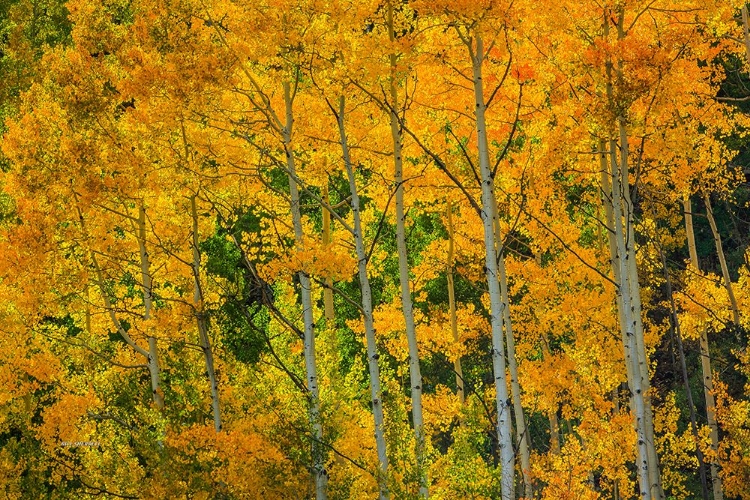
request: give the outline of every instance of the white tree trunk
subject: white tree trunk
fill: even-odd
[[[718,425],[716,417],[716,405],[714,395],[714,388],[710,353],[707,332],[707,328],[702,328],[700,335],[700,348],[704,395],[706,407],[707,421],[710,436],[712,453],[717,456],[719,442]],[[698,258],[693,224],[691,200],[688,194],[683,197],[683,206],[688,244],[691,263],[696,270],[700,272],[700,266]],[[723,500],[723,485],[719,472],[720,464],[711,459],[710,470],[714,500]]]
[[[394,152],[394,181],[396,185],[395,201],[396,221],[396,236],[398,259],[401,302],[405,323],[409,355],[409,366],[412,409],[412,418],[415,435],[415,452],[420,485],[420,497],[424,498],[428,497],[425,457],[425,440],[423,422],[422,397],[422,380],[419,355],[413,311],[413,306],[409,278],[409,269],[405,235],[405,223],[402,146],[402,134],[397,113],[399,109],[395,72],[396,60],[395,54],[390,55],[391,72],[389,84],[390,89],[390,123]],[[389,0],[388,7],[388,32],[391,43],[395,40],[393,20],[393,5]]]
[[[661,483],[661,478],[654,433],[653,416],[650,394],[650,383],[649,364],[645,346],[645,340],[642,319],[642,309],[639,282],[637,268],[634,226],[633,204],[630,196],[628,156],[629,152],[627,132],[623,117],[618,117],[618,125],[620,140],[620,172],[623,206],[623,213],[626,223],[626,260],[628,275],[628,282],[632,301],[637,351],[638,372],[641,377],[641,387],[643,391],[645,416],[645,422],[644,426],[649,463],[649,482],[653,498],[658,499],[665,498]],[[621,62],[617,72],[622,75]]]
[[[325,466],[325,453],[322,443],[323,436],[320,409],[318,379],[317,372],[311,283],[308,274],[301,270],[298,274],[300,285],[303,311],[304,353],[307,383],[309,394],[309,416],[313,431],[312,453],[313,467],[313,474],[315,482],[316,499],[321,500],[327,498],[327,480],[328,476]],[[300,205],[300,201],[292,139],[294,118],[293,113],[291,88],[289,82],[284,82],[283,87],[284,93],[286,122],[283,131],[283,137],[290,188],[291,211],[296,244],[299,250],[303,245],[303,232]]]
[[[146,245],[145,208],[142,202],[139,207],[138,226],[138,239],[141,267],[142,291],[144,306],[144,319],[148,321],[151,317],[152,305],[152,277],[150,271],[150,260]],[[147,356],[152,388],[152,395],[157,408],[161,410],[164,406],[163,392],[160,386],[160,376],[159,369],[157,341],[155,337],[148,335],[147,338],[149,349]]]
[[[612,260],[617,265],[620,279],[617,283],[617,295],[621,305],[622,315],[621,328],[624,341],[624,354],[626,362],[630,367],[632,376],[629,382],[631,397],[631,405],[634,415],[637,438],[637,468],[640,488],[639,495],[642,500],[649,500],[653,498],[650,479],[650,467],[647,441],[645,407],[645,401],[642,384],[642,377],[639,372],[635,309],[632,303],[630,277],[627,261],[629,253],[627,249],[626,236],[627,228],[623,228],[623,218],[627,219],[627,209],[622,198],[622,185],[619,164],[617,160],[617,145],[615,139],[610,139],[610,154],[612,165],[611,177],[614,232],[616,252]]]
[[[324,299],[324,313],[329,328],[333,327],[333,323],[335,316],[332,285],[333,287],[333,282],[330,277],[325,280],[326,286],[323,291]],[[323,207],[322,212],[323,232],[322,236],[323,244],[327,246],[331,243],[331,217],[327,207]],[[330,203],[328,186],[326,183],[323,188],[322,199],[328,206]]]
[[[459,344],[460,340],[458,333],[457,318],[453,268],[455,264],[454,247],[454,234],[452,214],[452,205],[450,202],[446,204],[447,226],[449,238],[447,265],[447,280],[449,304],[449,310],[451,330],[454,342]],[[456,381],[457,393],[462,406],[465,402],[465,391],[463,374],[460,355],[454,361],[454,370],[456,374]]]
[[[361,208],[357,190],[357,186],[349,151],[344,119],[345,107],[345,100],[342,96],[339,103],[338,124],[343,158],[347,173],[352,199],[352,210],[354,222],[354,234],[358,265],[358,269],[362,298],[362,307],[367,345],[367,353],[373,411],[375,422],[375,432],[377,451],[379,462],[378,480],[381,500],[387,499],[389,495],[387,483],[388,460],[384,432],[384,419],[377,348],[373,320],[372,296],[367,271],[367,256],[364,244],[360,213]]]
[[[713,215],[713,210],[711,205],[710,198],[706,192],[703,196],[706,207],[707,216],[714,240],[718,258],[719,258],[724,284],[730,300],[733,316],[733,323],[739,326],[740,320],[738,304],[734,292],[732,282],[730,277],[720,234]]]
[[[527,429],[525,422],[525,417],[520,396],[520,385],[518,381],[518,370],[515,352],[515,344],[510,313],[510,307],[503,245],[496,199],[493,191],[492,205],[496,247],[500,287],[503,306],[503,318],[508,364],[510,375],[513,406],[516,425],[516,441],[521,461],[521,466],[525,498],[529,499],[533,498],[533,494],[531,478],[530,453]]]
[[[498,417],[497,425],[498,443],[500,454],[501,476],[501,490],[502,500],[510,500],[514,498],[514,454],[511,427],[510,402],[506,378],[506,364],[503,334],[503,323],[504,305],[502,301],[495,247],[495,238],[494,221],[496,215],[493,209],[494,183],[490,166],[485,115],[485,104],[483,92],[482,68],[484,49],[481,35],[476,34],[475,44],[468,39],[468,48],[472,63],[477,136],[482,189],[482,218],[484,233],[485,255],[485,271],[489,289],[492,339],[492,355]]]
[[[196,196],[191,196],[192,233],[193,261],[192,267],[194,279],[194,308],[199,336],[199,343],[203,352],[207,376],[209,380],[211,393],[213,419],[216,432],[220,432],[222,428],[219,399],[218,384],[215,373],[212,347],[208,334],[208,327],[200,278],[200,271],[201,255],[199,247],[198,220],[196,201]]]

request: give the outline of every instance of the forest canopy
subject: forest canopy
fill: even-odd
[[[374,499],[750,499],[750,21],[744,2],[645,0],[532,2],[524,0],[5,0],[0,8],[0,498]]]

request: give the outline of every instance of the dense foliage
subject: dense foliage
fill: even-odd
[[[740,2],[647,0],[529,2],[525,0],[11,0],[0,3],[0,492],[2,498],[333,498],[750,499],[750,219],[749,154],[750,50],[747,7]]]

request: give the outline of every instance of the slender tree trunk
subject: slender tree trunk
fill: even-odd
[[[333,282],[330,277],[325,280],[326,286],[323,291],[324,299],[324,312],[325,316],[330,328],[335,317],[332,285],[333,287]],[[331,244],[331,217],[328,209],[324,207],[322,210],[323,230],[323,243],[326,247]],[[323,201],[330,206],[330,202],[328,184],[326,183],[323,188]]]
[[[409,270],[406,243],[403,178],[402,139],[402,134],[397,113],[399,109],[395,70],[396,62],[396,54],[390,54],[391,73],[389,82],[390,90],[390,123],[392,139],[394,147],[394,181],[396,185],[395,203],[396,219],[396,235],[398,255],[400,289],[402,307],[405,320],[406,332],[409,354],[409,365],[412,408],[412,417],[416,442],[415,452],[419,474],[420,490],[420,496],[424,498],[428,497],[425,457],[425,441],[423,423],[422,396],[422,380],[417,340],[409,278]],[[392,43],[395,39],[393,20],[393,6],[389,0],[388,7],[388,28],[389,38]]]
[[[701,483],[703,500],[709,500],[709,494],[703,453],[700,447],[700,436],[698,430],[695,407],[689,380],[682,340],[681,330],[674,299],[671,280],[668,269],[666,258],[660,243],[657,242],[659,249],[670,307],[670,316],[679,354],[681,371],[686,394],[692,432],[696,448],[696,456],[698,460],[699,472]]]
[[[642,310],[639,279],[637,269],[636,250],[634,228],[633,203],[630,195],[628,155],[629,153],[627,132],[624,117],[618,117],[618,126],[620,138],[620,171],[623,206],[623,213],[626,223],[626,264],[632,304],[634,312],[633,317],[637,350],[638,373],[640,374],[645,408],[645,423],[644,427],[649,464],[649,482],[653,497],[657,499],[665,498],[661,482],[661,478],[654,433],[653,416],[650,393],[650,383],[649,364],[645,346],[645,342],[642,319]],[[618,75],[622,79],[622,63],[618,62]],[[619,27],[620,32],[623,26],[621,21]]]
[[[347,173],[352,199],[352,210],[354,222],[354,234],[358,265],[358,269],[362,298],[362,307],[367,345],[368,364],[370,377],[371,397],[375,422],[375,433],[377,450],[379,462],[379,471],[378,478],[381,500],[389,497],[387,482],[388,461],[384,431],[384,419],[377,348],[373,320],[372,296],[369,281],[367,267],[367,256],[364,245],[360,211],[361,210],[356,181],[350,156],[345,126],[345,99],[341,96],[337,117],[343,158]]]
[[[150,352],[137,344],[129,334],[120,321],[113,307],[112,300],[105,284],[102,271],[94,252],[90,251],[91,264],[94,270],[95,281],[104,301],[104,307],[108,314],[113,325],[122,338],[135,352],[144,357],[147,361],[149,370],[151,371],[150,358]],[[76,206],[82,230],[85,236],[86,234],[83,215],[79,208]],[[158,405],[158,400],[154,397],[154,402]]]
[[[619,289],[622,285],[622,278],[617,236],[615,230],[615,214],[613,200],[614,193],[609,158],[612,153],[608,150],[607,142],[600,138],[599,142],[602,194],[602,203],[604,204],[610,255],[610,262],[613,276],[618,288],[618,299],[616,303],[621,334],[621,338],[624,349],[628,344],[628,339],[626,327],[628,323],[625,312],[623,303],[619,295]],[[634,368],[627,356],[626,350],[626,368],[627,384],[630,389],[634,386]],[[636,415],[634,400],[632,396],[629,400],[631,412]]]
[[[496,391],[498,445],[500,454],[501,476],[501,490],[502,500],[511,500],[514,496],[514,454],[512,436],[509,397],[506,376],[506,364],[503,328],[504,304],[502,300],[499,279],[499,273],[495,248],[495,229],[494,220],[497,216],[493,209],[494,185],[490,164],[486,126],[482,71],[484,48],[481,35],[476,34],[475,42],[467,38],[467,45],[472,63],[477,135],[482,191],[482,216],[485,250],[485,271],[489,289],[492,338],[492,352],[493,368]]]
[[[700,333],[700,348],[704,395],[706,406],[707,421],[710,433],[711,447],[714,456],[717,456],[719,442],[718,425],[716,417],[716,405],[714,397],[714,390],[711,360],[708,341],[707,329],[703,328]],[[691,263],[696,270],[701,271],[698,258],[693,225],[691,201],[689,195],[684,195],[683,200],[683,207],[689,251]],[[723,500],[723,486],[719,471],[719,464],[713,459],[710,464],[710,470],[714,500]]]
[[[628,252],[626,246],[626,233],[627,229],[623,227],[623,202],[621,192],[621,180],[618,162],[616,158],[617,145],[614,139],[610,139],[610,153],[612,164],[612,205],[614,209],[614,231],[616,250],[613,260],[617,265],[620,278],[617,288],[618,299],[621,303],[622,319],[621,324],[622,336],[624,340],[624,353],[626,362],[630,368],[629,383],[637,437],[637,468],[640,488],[639,495],[643,500],[649,500],[653,499],[650,476],[650,465],[647,441],[645,409],[645,400],[641,376],[639,370],[636,336],[636,328],[635,307],[632,303],[630,277],[627,266]]]
[[[643,333],[641,303],[636,261],[633,222],[633,205],[629,189],[628,139],[624,116],[620,114],[616,119],[615,125],[619,139],[619,161],[617,156],[618,140],[610,137],[610,149],[612,184],[612,202],[617,253],[614,260],[618,263],[620,275],[618,286],[618,298],[621,302],[621,329],[625,346],[625,359],[633,367],[629,378],[634,416],[638,438],[638,460],[639,480],[642,498],[664,499],[654,439],[653,418],[649,396],[649,373]],[[614,110],[616,105],[612,81],[613,63],[609,58],[606,63],[606,73],[607,77],[606,92],[610,107]],[[618,41],[624,38],[624,6],[617,6],[616,10],[617,18],[616,28]],[[624,79],[623,59],[618,58],[616,69],[618,79]],[[605,12],[604,27],[604,36],[609,37],[610,12]]]
[[[516,426],[516,441],[521,461],[521,469],[524,487],[524,496],[529,499],[533,498],[533,492],[530,473],[530,452],[525,417],[520,396],[520,385],[518,381],[518,370],[515,352],[515,344],[510,313],[510,305],[507,282],[507,276],[504,257],[504,251],[496,199],[493,191],[492,203],[495,238],[501,296],[503,307],[503,319],[508,365],[510,376],[513,407]]]
[[[550,446],[553,454],[559,454],[561,450],[560,441],[560,427],[556,409],[549,411],[548,418],[550,422]],[[542,342],[543,358],[549,359],[551,355],[548,345],[548,340],[546,335],[543,335]]]
[[[706,207],[708,220],[713,234],[715,245],[721,268],[725,287],[727,291],[731,304],[734,324],[739,326],[740,318],[738,304],[734,292],[732,282],[730,277],[720,234],[714,218],[713,211],[709,195],[705,193],[703,196]]]
[[[206,371],[210,386],[212,403],[212,413],[216,433],[221,432],[222,426],[218,388],[218,382],[215,374],[213,354],[212,348],[208,334],[208,326],[200,278],[200,271],[201,255],[199,247],[198,220],[196,201],[196,196],[191,196],[192,235],[193,259],[192,267],[194,279],[194,307],[199,336],[199,343],[204,356]]]
[[[326,459],[325,450],[322,445],[323,434],[322,428],[316,358],[311,282],[306,272],[299,270],[298,275],[300,285],[303,311],[304,333],[304,352],[307,383],[309,394],[309,416],[313,431],[312,451],[313,467],[313,474],[315,482],[316,499],[321,500],[327,498],[327,480],[328,476],[325,466]],[[289,82],[284,82],[283,87],[284,93],[286,122],[283,131],[283,137],[289,181],[291,202],[291,210],[296,246],[301,249],[304,243],[304,238],[301,217],[299,192],[296,177],[296,169],[292,139],[294,118],[293,113],[291,87]]]
[[[741,8],[741,13],[743,29],[743,38],[745,47],[746,55],[746,65],[750,63],[750,27],[749,25],[747,4],[744,2]]]
[[[548,416],[550,427],[550,449],[553,454],[560,454],[560,434],[559,423],[557,415],[557,409],[549,411]],[[543,358],[548,359],[552,356],[549,347],[549,341],[546,333],[542,333],[541,337]],[[542,268],[542,256],[540,253],[536,253],[535,260],[540,269]]]
[[[612,391],[613,409],[613,413],[616,417],[620,412],[619,395],[619,386]],[[620,500],[619,481],[614,479],[613,486],[613,500]]]
[[[138,239],[141,267],[142,291],[144,306],[144,319],[148,321],[151,317],[152,305],[152,278],[150,270],[150,260],[146,245],[146,235],[145,208],[142,202],[139,207],[138,226]],[[160,411],[164,408],[163,392],[161,388],[158,355],[157,341],[155,337],[149,335],[147,338],[149,348],[147,357],[149,370],[151,378],[153,400]]]
[[[454,281],[454,270],[455,261],[454,248],[454,234],[452,210],[452,203],[448,202],[446,205],[446,213],[448,233],[449,238],[448,242],[447,279],[449,306],[450,324],[454,342],[457,344],[461,341],[458,334],[456,304]],[[454,370],[456,374],[456,381],[457,393],[462,405],[465,403],[465,398],[464,381],[461,361],[461,357],[458,356],[454,361]]]

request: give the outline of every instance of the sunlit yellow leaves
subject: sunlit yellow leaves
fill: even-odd
[[[684,291],[675,294],[675,299],[684,312],[681,316],[681,321],[683,333],[687,338],[696,338],[705,327],[719,330],[731,319],[731,312],[728,295],[719,277],[715,275],[699,273],[691,267],[690,272],[686,279],[686,285]]]

